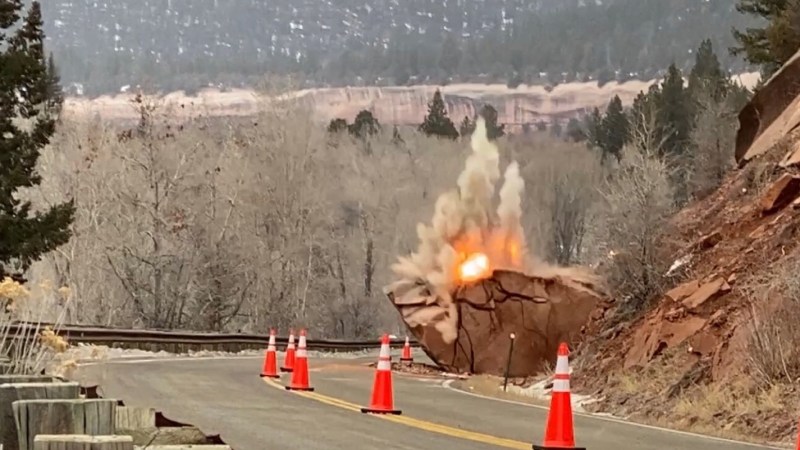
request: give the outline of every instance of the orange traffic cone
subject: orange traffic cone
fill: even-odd
[[[295,341],[294,332],[291,328],[290,331],[287,348],[285,353],[284,360],[283,364],[280,369],[283,372],[292,372],[294,367],[295,359]]]
[[[800,423],[798,426],[798,434],[797,445],[796,450],[800,450]]]
[[[402,411],[393,409],[393,394],[391,364],[390,345],[390,341],[388,335],[384,334],[381,341],[381,346],[377,368],[375,375],[372,394],[371,403],[368,408],[361,408],[362,413],[394,414],[399,415]]]
[[[409,364],[413,362],[413,358],[411,354],[411,350],[408,336],[406,336],[405,343],[402,352],[400,360],[401,362]]]
[[[284,387],[288,390],[311,391],[315,390],[309,384],[309,376],[306,343],[306,330],[301,330],[299,341],[299,345],[295,357],[290,385]]]
[[[261,377],[279,378],[280,377],[277,371],[276,343],[275,330],[271,328],[267,350],[265,355],[264,364],[261,373]]]
[[[566,343],[562,343],[559,347],[551,400],[544,440],[542,446],[533,444],[533,450],[586,450],[575,446],[573,426],[573,418],[571,406],[569,364],[568,360],[569,350]]]

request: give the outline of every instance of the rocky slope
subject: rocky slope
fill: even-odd
[[[800,159],[800,52],[760,90],[741,113],[736,155],[739,166],[715,193],[680,212],[672,220],[676,231],[665,244],[675,247],[680,275],[671,280],[673,285],[644,316],[631,322],[615,323],[612,303],[607,306],[589,332],[596,336],[583,347],[577,386],[602,398],[598,408],[653,421],[725,435],[758,439],[795,439],[796,430],[798,358],[794,348],[799,334],[791,323],[798,318],[797,270],[800,266]]]

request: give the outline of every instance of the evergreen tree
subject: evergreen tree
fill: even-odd
[[[602,148],[603,137],[602,126],[602,115],[599,110],[599,108],[594,108],[592,112],[584,117],[584,129],[587,142],[586,144],[590,149],[597,148]]]
[[[634,100],[629,112],[629,121],[631,133],[636,133],[641,134],[646,132],[645,127],[653,127],[655,132],[653,138],[660,141],[659,130],[655,126],[650,124],[656,124],[656,119],[661,91],[659,84],[655,83],[650,86],[647,92],[640,92]]]
[[[432,100],[428,105],[428,112],[418,130],[429,136],[435,136],[453,139],[457,139],[459,135],[452,121],[449,119],[441,93],[439,89],[437,89]]]
[[[707,94],[716,101],[720,101],[726,96],[730,82],[724,71],[722,69],[712,44],[710,40],[706,39],[700,45],[695,55],[695,64],[690,73],[688,86],[689,94],[692,98],[696,98],[704,93]]]
[[[335,118],[330,121],[326,131],[333,134],[341,132],[347,130],[349,126],[346,119],[340,118]]]
[[[47,92],[46,96],[48,99],[47,105],[50,113],[56,115],[60,114],[63,103],[63,91],[60,83],[60,79],[57,68],[54,61],[53,55],[51,52],[48,59],[47,74]]]
[[[748,62],[761,66],[764,78],[768,77],[776,71],[800,49],[800,0],[740,0],[735,8],[741,13],[758,16],[766,20],[766,25],[762,28],[748,28],[744,31],[734,30],[734,37],[740,46],[731,48],[732,54],[736,55],[743,54]]]
[[[586,139],[586,134],[580,122],[577,118],[573,117],[568,122],[566,126],[566,137],[571,140],[575,142],[580,142]]]
[[[628,140],[629,132],[629,126],[628,119],[624,112],[622,103],[620,97],[615,95],[609,104],[600,125],[601,131],[599,132],[600,142],[600,147],[602,151],[601,162],[605,162],[608,157],[613,156],[619,161],[621,158],[621,152],[623,147]]]
[[[366,110],[363,110],[359,112],[354,120],[353,124],[347,126],[349,133],[354,136],[361,138],[374,135],[378,133],[380,129],[380,124],[370,111]]]
[[[22,273],[44,254],[67,242],[71,236],[70,227],[76,210],[72,201],[52,206],[43,212],[33,212],[31,203],[15,198],[18,190],[39,185],[42,179],[35,169],[41,150],[47,145],[55,130],[58,109],[62,101],[60,94],[54,92],[54,70],[49,71],[43,45],[44,39],[40,3],[33,1],[26,16],[22,18],[22,2],[17,0],[0,0],[0,104],[0,279],[9,276],[24,282]]]
[[[661,85],[660,94],[658,98],[658,107],[657,118],[658,126],[662,131],[661,136],[664,136],[663,152],[673,158],[681,158],[689,144],[692,125],[691,109],[688,95],[681,72],[673,63],[668,69],[668,73]]]
[[[496,109],[492,106],[487,104],[482,107],[479,114],[484,118],[486,126],[487,139],[494,140],[505,135],[505,125],[498,125],[498,114]]]
[[[476,125],[475,121],[471,120],[468,116],[464,116],[464,117],[459,127],[459,132],[462,137],[468,137],[472,134],[475,129]]]

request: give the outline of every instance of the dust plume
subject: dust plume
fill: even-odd
[[[459,266],[472,255],[479,253],[488,256],[489,266],[483,271],[488,277],[494,269],[511,269],[524,272],[529,268],[526,244],[520,221],[522,216],[521,201],[525,185],[516,162],[512,162],[506,169],[502,186],[499,192],[500,203],[497,209],[493,209],[493,200],[500,175],[499,151],[496,145],[487,139],[485,121],[479,117],[471,141],[472,152],[468,157],[464,168],[457,181],[458,189],[444,193],[437,199],[431,225],[418,224],[417,229],[419,244],[417,251],[408,257],[400,257],[398,262],[392,266],[393,272],[403,279],[421,281],[428,286],[432,294],[443,299],[448,303],[452,302],[450,291],[463,281],[459,275]]]
[[[464,169],[457,179],[457,189],[444,193],[437,199],[431,224],[417,224],[419,244],[416,252],[400,259],[391,269],[400,279],[387,288],[396,306],[403,308],[403,319],[411,327],[433,324],[445,343],[451,343],[458,337],[458,312],[453,297],[457,287],[492,277],[494,270],[509,270],[540,279],[549,279],[580,292],[596,295],[595,288],[599,280],[588,270],[577,267],[564,268],[552,266],[534,257],[527,245],[522,226],[522,202],[525,186],[517,162],[511,162],[505,169],[502,185],[499,190],[499,205],[494,209],[493,203],[500,174],[499,152],[497,146],[488,140],[484,120],[479,117],[471,141],[472,152],[467,158]],[[559,302],[566,299],[554,299]]]

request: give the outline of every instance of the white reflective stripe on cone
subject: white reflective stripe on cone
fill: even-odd
[[[554,379],[552,392],[557,393],[555,392],[569,393],[570,391],[570,384],[569,380],[557,380],[559,379],[555,380]]]
[[[388,360],[384,359],[380,359],[377,366],[377,370],[382,371],[387,371],[391,370],[391,362]]]
[[[275,346],[276,342],[276,340],[275,335],[270,335],[269,341],[268,345],[273,346]]]
[[[556,370],[555,368],[555,373],[562,374],[569,374],[569,368],[568,357],[566,356],[558,356],[557,361]]]
[[[276,346],[272,343],[271,342],[268,346],[267,350],[270,351],[275,352],[276,350]]]
[[[305,336],[301,336],[299,342],[299,348],[301,349],[305,349],[306,347],[306,340]]]
[[[298,358],[307,358],[307,353],[305,349],[303,348],[301,348],[297,350],[295,357]]]
[[[379,357],[390,357],[390,350],[388,345],[382,345],[380,350]]]

